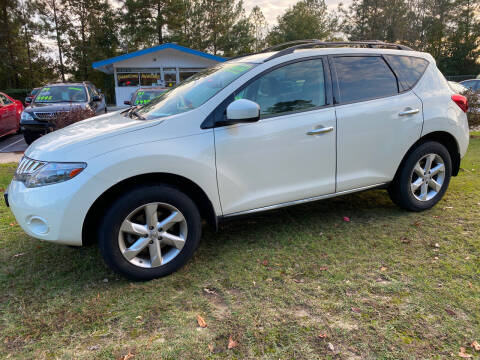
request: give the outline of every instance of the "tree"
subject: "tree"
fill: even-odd
[[[253,38],[253,50],[256,52],[260,51],[265,48],[266,42],[266,38],[268,31],[268,25],[264,15],[262,11],[257,4],[252,10],[249,16],[250,27],[251,35]]]
[[[270,45],[296,40],[305,39],[319,39],[321,40],[328,39],[333,36],[336,28],[337,21],[336,17],[328,12],[324,0],[301,0],[287,10],[283,15],[278,18],[278,23],[267,36],[267,40]]]

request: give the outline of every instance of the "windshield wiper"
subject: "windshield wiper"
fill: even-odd
[[[128,115],[131,119],[132,118],[132,114],[133,115],[139,119],[141,120],[145,120],[145,117],[144,117],[137,112],[137,107],[133,107],[129,110]]]

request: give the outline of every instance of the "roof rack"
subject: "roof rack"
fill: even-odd
[[[407,50],[412,51],[413,49],[404,45],[389,43],[377,40],[355,41],[327,42],[315,39],[310,39],[306,40],[299,40],[287,42],[264,49],[260,53],[270,52],[288,45],[292,45],[279,51],[270,57],[263,61],[265,62],[291,53],[298,49],[317,47],[321,46],[326,47],[345,46],[349,46],[373,48],[388,48],[400,50]]]

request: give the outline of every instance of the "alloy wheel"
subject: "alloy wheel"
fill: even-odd
[[[187,236],[188,227],[184,216],[178,209],[171,205],[165,203],[157,202],[143,205],[131,212],[122,223],[120,229],[118,237],[118,242],[120,250],[124,258],[133,265],[145,268],[154,268],[164,265],[174,259],[180,252],[184,246]]]
[[[443,159],[437,154],[430,153],[424,156],[418,161],[412,171],[410,189],[415,198],[420,201],[428,201],[434,198],[441,190],[445,179],[445,165]]]

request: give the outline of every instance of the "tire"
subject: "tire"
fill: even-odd
[[[175,187],[167,185],[145,185],[133,189],[123,195],[113,203],[101,222],[98,232],[99,248],[105,262],[115,272],[129,279],[137,281],[144,281],[166,276],[178,270],[192,257],[199,243],[201,235],[201,219],[198,209],[191,199]],[[161,256],[151,256],[160,248]],[[151,224],[162,226],[162,222],[164,227],[157,230]],[[148,214],[156,214],[157,221],[153,218]],[[167,223],[166,219],[174,219]]]
[[[414,150],[409,153],[400,166],[394,179],[388,189],[389,194],[393,202],[404,209],[417,212],[429,209],[441,200],[447,189],[451,178],[452,167],[452,163],[450,155],[447,149],[441,143],[430,141],[418,145]],[[430,170],[433,174],[424,171],[429,169],[429,161],[431,165]]]
[[[42,135],[40,132],[37,132],[30,130],[25,129],[23,133],[24,135],[25,142],[29,145],[32,143]]]

